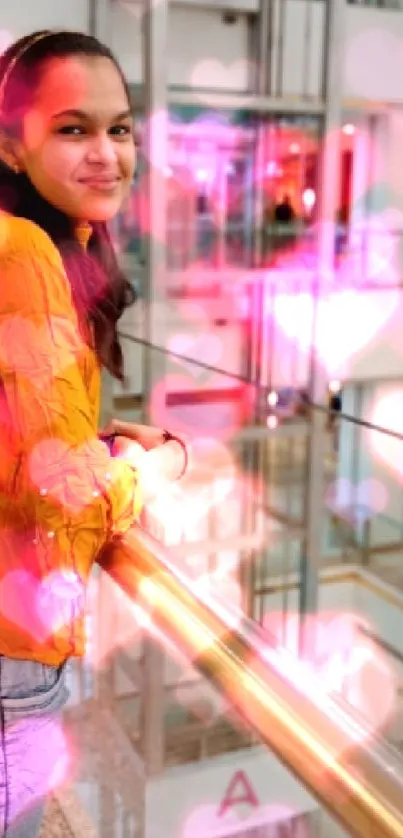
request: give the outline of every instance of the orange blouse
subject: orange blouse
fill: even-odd
[[[84,622],[85,586],[93,563],[106,541],[128,529],[138,516],[140,503],[136,474],[125,462],[110,458],[108,449],[97,437],[100,394],[100,370],[95,353],[84,341],[79,332],[76,312],[60,254],[46,233],[30,221],[1,213],[0,220],[0,654],[14,658],[33,659],[56,666],[72,655],[83,655],[85,645]],[[84,247],[92,230],[81,225],[76,235]]]

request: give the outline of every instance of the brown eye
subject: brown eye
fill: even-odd
[[[131,126],[127,126],[117,125],[118,126],[114,126],[110,129],[110,133],[115,136],[129,136],[132,132]]]
[[[80,136],[84,133],[84,129],[80,126],[74,125],[70,125],[68,126],[64,126],[58,129],[58,133],[64,135]]]

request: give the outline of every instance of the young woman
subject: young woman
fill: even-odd
[[[136,162],[132,114],[127,86],[119,65],[108,49],[94,38],[81,33],[41,31],[18,41],[0,58],[0,835],[9,838],[36,838],[42,817],[44,802],[56,778],[63,774],[66,758],[57,717],[66,697],[65,664],[70,657],[84,654],[83,612],[85,588],[92,565],[106,542],[130,528],[140,510],[138,470],[122,459],[111,457],[110,449],[97,435],[101,366],[122,380],[123,363],[116,325],[125,307],[134,300],[130,286],[119,271],[106,226],[119,210],[132,180]],[[160,430],[114,424],[108,431],[133,437],[149,449],[164,441]]]

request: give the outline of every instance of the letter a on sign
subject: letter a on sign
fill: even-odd
[[[259,807],[259,802],[247,776],[244,771],[240,770],[235,773],[230,782],[219,808],[218,815],[219,817],[223,816],[228,809],[240,804],[249,804],[250,806]]]

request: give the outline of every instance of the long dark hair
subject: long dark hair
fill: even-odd
[[[43,198],[24,173],[16,173],[0,160],[0,209],[35,222],[49,235],[61,254],[84,336],[89,339],[88,323],[91,323],[95,348],[100,364],[109,370],[114,377],[124,381],[123,355],[117,332],[117,323],[126,307],[132,304],[136,298],[134,290],[119,268],[107,225],[99,222],[92,223],[92,233],[86,253],[76,239],[74,221]],[[112,61],[120,73],[129,103],[130,97],[128,86],[118,62],[108,48],[92,36],[80,32],[43,30],[25,37],[12,44],[0,58],[0,130],[4,138],[16,139],[21,136],[22,118],[31,104],[46,63],[51,59],[75,56],[106,57]]]

